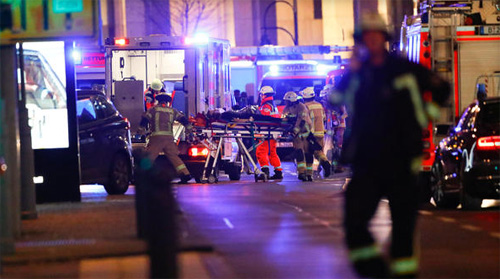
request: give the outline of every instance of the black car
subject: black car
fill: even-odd
[[[108,100],[102,92],[93,90],[80,90],[76,92],[78,97],[77,106],[77,112],[79,127],[81,179],[81,184],[103,184],[108,194],[122,194],[126,192],[133,175],[133,161],[130,134],[130,125],[127,119],[121,116],[113,104]]]
[[[500,164],[500,98],[491,98],[474,102],[466,108],[458,123],[440,143],[436,150],[436,158],[431,171],[431,189],[436,206],[444,208],[456,208],[460,203],[463,209],[479,209],[483,199],[500,199],[500,174],[499,170]]]

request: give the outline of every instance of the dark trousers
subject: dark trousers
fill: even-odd
[[[348,185],[345,194],[345,205],[344,225],[346,233],[346,239],[348,247],[351,251],[357,249],[369,246],[374,244],[374,240],[368,229],[369,222],[372,219],[382,197],[386,196],[389,201],[392,223],[392,241],[390,253],[392,259],[412,257],[414,253],[414,245],[413,241],[418,205],[418,192],[416,175],[411,173],[410,164],[402,163],[398,164],[393,162],[389,164],[378,163],[379,167],[373,165],[366,167],[353,166],[353,176],[351,181]]]

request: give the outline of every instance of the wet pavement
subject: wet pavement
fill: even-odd
[[[222,175],[218,184],[200,184],[176,185],[176,191],[182,213],[178,217],[181,233],[181,251],[178,258],[182,278],[358,278],[351,269],[347,257],[342,226],[343,188],[348,180],[347,173],[336,174],[331,178],[307,182],[297,181],[293,163],[285,163],[285,178],[281,181],[255,183],[252,175],[242,175],[241,181],[234,182]],[[16,254],[4,258],[2,278],[148,278],[149,263],[144,242],[136,238],[134,195],[134,186],[125,195],[108,196],[101,186],[82,186],[82,202],[38,205],[38,220],[23,221],[23,234],[16,242]],[[420,210],[418,246],[422,278],[500,278],[500,203],[485,201],[481,211],[439,210],[429,205]],[[390,243],[390,215],[387,201],[382,200],[370,229],[386,251]]]

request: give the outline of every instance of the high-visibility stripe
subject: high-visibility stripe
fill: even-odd
[[[160,120],[159,122],[160,117],[160,113],[158,112],[156,112],[155,115],[155,130],[156,132],[160,132]]]
[[[319,110],[323,110],[323,106],[320,104],[311,104],[307,105],[307,106],[309,110],[314,110],[318,109]]]
[[[423,104],[421,98],[419,87],[416,79],[414,75],[410,74],[404,74],[394,80],[394,87],[399,90],[404,88],[408,89],[414,108],[417,120],[421,127],[423,128],[427,127],[428,121],[425,113]]]
[[[186,169],[186,168],[185,164],[182,164],[176,167],[177,172],[178,171],[185,169]]]
[[[298,163],[297,166],[299,168],[305,168],[305,163]]]
[[[313,170],[313,169],[312,165],[311,167],[306,167],[306,170]]]
[[[158,131],[154,132],[150,135],[153,136],[173,136],[173,133],[172,132],[164,131]]]
[[[282,170],[282,166],[279,166],[275,167],[275,170],[281,171]]]
[[[316,136],[324,136],[325,132],[323,131],[316,131],[312,133]]]
[[[164,107],[159,106],[155,107],[156,111],[159,112],[173,112],[173,109],[169,107]]]
[[[261,168],[269,168],[269,165],[262,165]]]
[[[310,132],[307,132],[300,134],[299,137],[307,137],[308,136]]]
[[[352,249],[349,253],[349,257],[352,262],[360,261],[374,258],[379,257],[381,253],[379,248],[374,244],[373,245]]]
[[[391,264],[391,271],[393,275],[405,275],[414,274],[417,272],[418,268],[418,262],[416,258],[414,257],[410,257],[406,258],[400,258],[396,260],[394,260]]]

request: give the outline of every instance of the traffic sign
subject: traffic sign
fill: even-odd
[[[98,0],[19,0],[15,1],[9,0],[0,0],[0,10],[1,14],[0,21],[0,44],[7,44],[19,41],[39,40],[64,40],[71,39],[75,40],[95,38],[97,34],[98,8]]]

